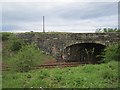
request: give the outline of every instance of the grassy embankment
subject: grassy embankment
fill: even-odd
[[[29,72],[24,73],[12,72],[3,72],[3,88],[28,88],[33,87],[40,88],[38,87],[57,88],[117,88],[118,86],[118,80],[120,77],[118,79],[118,63],[117,61],[113,61],[106,64],[92,65],[87,65],[75,67],[62,68],[46,69],[32,70]],[[120,87],[120,82],[119,85]]]

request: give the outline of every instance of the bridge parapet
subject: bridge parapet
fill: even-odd
[[[35,42],[38,46],[38,47],[42,49],[46,52],[55,56],[55,55],[59,53],[59,55],[62,55],[63,52],[66,47],[76,44],[83,43],[94,43],[101,44],[105,46],[109,46],[108,45],[120,42],[120,33],[63,33],[65,34],[59,33],[55,34],[41,33],[36,33],[32,32],[34,33],[21,33],[16,35],[21,38],[27,39],[31,42]]]

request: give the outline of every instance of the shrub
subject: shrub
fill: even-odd
[[[103,53],[104,54],[102,54],[104,58],[103,60],[104,62],[115,61],[113,60],[118,61],[119,61],[120,55],[120,43],[118,44],[111,45],[107,47],[106,48]]]
[[[3,55],[3,59],[5,57],[13,56],[14,54],[15,53],[16,53],[21,49],[24,44],[25,46],[25,40],[17,38],[15,35],[16,34],[10,33],[3,33],[2,39],[3,39],[2,45],[2,49],[3,53],[2,51]],[[6,57],[6,59],[7,59],[7,58]]]
[[[17,38],[15,35],[11,35],[9,38],[8,45],[9,43],[9,50],[13,52],[15,52],[19,51],[22,47],[24,44],[25,46],[25,40]]]
[[[12,62],[10,63],[14,65],[12,65],[13,70],[20,72],[27,72],[32,69],[32,67],[36,66],[37,64],[37,59],[38,61],[41,56],[41,54],[37,47],[33,44],[29,45],[27,45],[23,46],[19,52],[12,58],[11,59]]]
[[[13,35],[13,33],[5,32],[3,32],[2,35],[2,41],[4,41],[8,40],[11,35]]]
[[[15,39],[17,40],[12,40],[10,47],[10,50],[14,52],[19,51],[22,47],[23,43],[24,44],[22,40],[20,39]]]

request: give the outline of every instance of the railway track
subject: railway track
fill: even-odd
[[[38,66],[38,68],[54,68],[58,67],[62,68],[67,67],[74,67],[80,65],[80,63],[53,63],[51,64],[43,64]]]
[[[51,68],[60,68],[71,67],[75,67],[81,64],[77,62],[64,63],[66,62],[62,63],[56,63],[46,64],[42,64],[32,68],[34,69],[38,69]],[[6,66],[2,66],[2,71],[9,71],[10,69],[10,67]]]

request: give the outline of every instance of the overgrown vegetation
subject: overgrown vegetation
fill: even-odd
[[[11,68],[12,68],[13,71],[22,72],[27,72],[33,68],[34,67],[44,62],[45,60],[52,59],[52,57],[48,55],[42,53],[42,49],[41,51],[36,45],[32,43],[32,44],[27,42],[23,39],[20,39],[15,36],[15,34],[9,33],[4,33],[2,37],[3,39],[4,37],[3,42],[3,63],[7,65]]]
[[[120,82],[118,82],[120,78],[118,69],[118,65],[120,56],[120,44],[115,44],[108,47],[107,47],[103,53],[103,59],[104,63],[95,65],[89,64],[83,66],[81,65],[77,67],[62,68],[46,69],[32,70],[33,67],[44,62],[44,60],[46,60],[52,58],[51,56],[43,54],[42,51],[43,50],[38,49],[35,44],[31,44],[26,42],[25,40],[17,38],[16,37],[14,34],[10,33],[4,33],[2,37],[3,43],[3,63],[7,65],[13,69],[9,71],[3,71],[3,80],[2,82],[3,88],[28,88],[32,87],[37,88],[43,87],[43,88],[47,87],[48,88],[120,88]]]
[[[118,86],[118,82],[119,79],[118,74],[118,62],[114,61],[112,61],[106,64],[92,65],[92,64],[76,67],[61,68],[47,69],[32,70],[32,71],[26,73],[8,72],[4,72],[3,75],[3,88],[32,88],[30,87],[37,88],[41,88],[39,87],[46,88],[118,88],[120,86],[120,82]]]
[[[8,57],[13,55],[18,52],[21,48],[21,47],[25,45],[25,40],[17,38],[16,38],[15,34],[11,33],[3,33],[2,36],[2,42],[3,40],[2,44],[2,48],[3,50],[2,51],[3,55],[3,59],[4,61],[4,57]]]
[[[120,29],[114,28],[105,28],[101,29],[103,28],[98,28],[97,30],[96,28],[96,33],[102,33],[115,32],[120,32]]]
[[[42,55],[43,55],[37,47],[38,46],[36,46],[33,44],[29,45],[27,45],[23,46],[20,50],[14,57],[10,58],[10,59],[12,63],[11,62],[13,69],[14,70],[15,70],[19,72],[27,72],[32,69],[32,68],[36,66],[42,62],[42,60],[40,60]],[[39,59],[39,63],[38,61]]]
[[[3,32],[2,35],[2,41],[6,41],[10,39],[9,38],[12,34],[13,36],[13,33]]]
[[[103,53],[103,58],[104,56],[103,61],[106,62],[115,61],[119,61],[120,57],[120,43],[112,45],[111,45],[105,48],[104,52]]]

